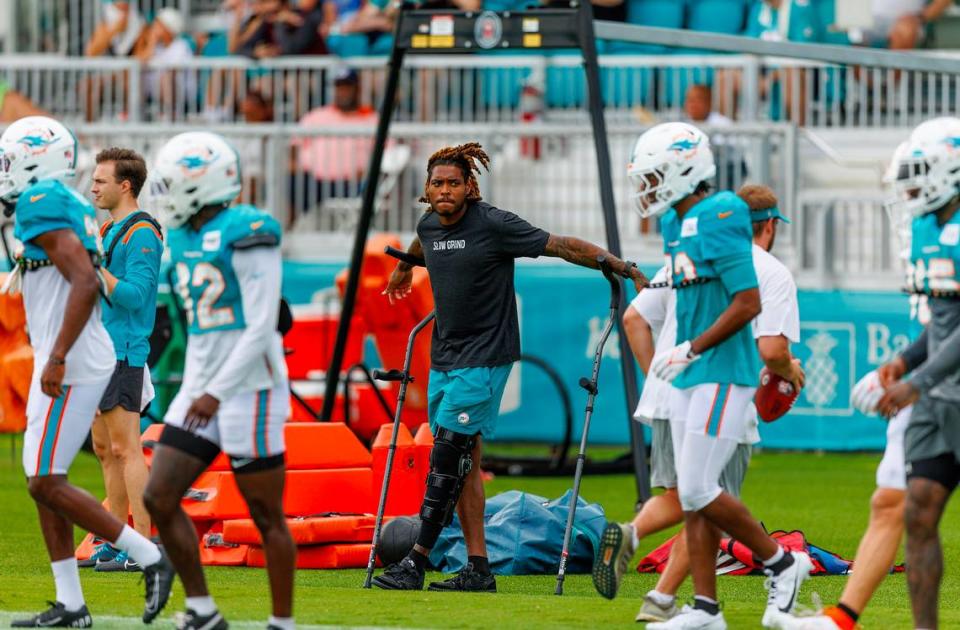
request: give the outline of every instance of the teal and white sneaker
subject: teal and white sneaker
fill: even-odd
[[[94,550],[89,559],[78,561],[78,567],[85,568],[95,567],[100,562],[112,561],[118,555],[119,551],[107,542],[102,541],[94,547]]]
[[[126,551],[120,551],[113,559],[106,561],[97,563],[95,571],[100,572],[142,572],[142,567],[130,557]]]

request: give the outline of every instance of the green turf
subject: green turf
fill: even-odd
[[[517,628],[595,627],[602,626],[636,627],[633,621],[640,597],[656,580],[651,576],[627,575],[620,597],[610,603],[595,594],[589,576],[568,576],[564,598],[553,596],[554,576],[499,577],[497,595],[412,594],[361,590],[363,571],[301,571],[297,578],[296,616],[300,623],[358,626]],[[764,454],[755,455],[744,491],[745,500],[768,528],[802,528],[814,543],[851,557],[865,525],[878,455]],[[55,594],[32,503],[27,496],[18,457],[7,445],[0,444],[0,532],[0,611],[37,610]],[[230,620],[265,620],[269,597],[263,570],[212,567],[207,573],[212,593]],[[85,595],[94,616],[137,616],[142,607],[141,588],[135,575],[82,573]],[[718,583],[728,622],[732,628],[758,628],[765,600],[762,577],[721,577]],[[955,569],[960,561],[960,517],[956,503],[948,512],[943,524],[947,572],[942,593],[941,627],[960,627],[960,582]],[[910,628],[909,608],[904,577],[896,574],[885,581],[861,621],[869,628]],[[611,518],[626,519],[632,514],[632,482],[626,475],[585,478],[581,492],[588,500],[602,503]],[[559,496],[571,484],[569,479],[500,478],[488,483],[488,494],[517,488],[549,497]],[[71,480],[102,496],[102,483],[95,459],[83,453],[75,464]],[[809,602],[811,592],[818,592],[826,603],[834,601],[841,591],[845,577],[815,578],[806,585],[802,600]],[[165,620],[183,605],[178,583]],[[669,534],[642,541],[641,553],[650,550]],[[102,619],[97,627],[131,625]],[[680,597],[691,596],[686,585]],[[0,613],[0,624],[10,617]]]

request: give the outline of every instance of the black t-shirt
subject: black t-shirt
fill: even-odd
[[[432,341],[431,360],[433,369],[444,371],[468,367],[487,367],[508,364],[520,359],[520,341],[514,283],[514,259],[518,257],[536,257],[543,254],[549,234],[533,226],[513,213],[501,210],[483,202],[470,203],[462,219],[454,226],[442,226],[435,212],[428,212],[418,221],[417,229],[432,287],[436,312]]]

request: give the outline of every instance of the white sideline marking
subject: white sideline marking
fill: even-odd
[[[140,617],[128,617],[96,614],[92,615],[95,629],[113,628],[124,629],[136,627],[144,630],[148,628],[168,629],[175,627],[173,617],[157,618],[150,626],[145,626]],[[297,630],[387,630],[387,627],[373,626],[310,625],[297,623]],[[231,629],[235,628],[239,630],[266,629],[266,620],[259,621],[245,620],[240,621],[228,619]],[[33,616],[38,611],[28,612],[22,612],[0,611],[0,627],[8,627],[13,619]]]

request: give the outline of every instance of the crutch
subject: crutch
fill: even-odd
[[[621,287],[619,278],[615,277],[610,265],[603,256],[598,256],[597,261],[604,276],[611,286],[610,314],[597,345],[591,378],[582,377],[579,382],[580,386],[588,392],[583,429],[576,465],[572,495],[570,500],[556,585],[555,594],[562,595],[570,542],[584,464],[590,422],[598,389],[597,385],[603,349],[619,313]]]
[[[363,588],[370,589],[375,564],[377,547],[380,541],[380,536],[397,441],[399,427],[408,384],[415,380],[410,374],[410,367],[415,339],[419,332],[434,319],[435,313],[431,312],[413,328],[409,336],[402,370],[393,369],[384,371],[378,369],[373,371],[373,377],[380,381],[400,381],[400,386],[393,424],[393,431],[389,445],[385,472],[381,490],[375,525]],[[386,253],[413,266],[425,266],[424,260],[391,247],[386,247]]]

